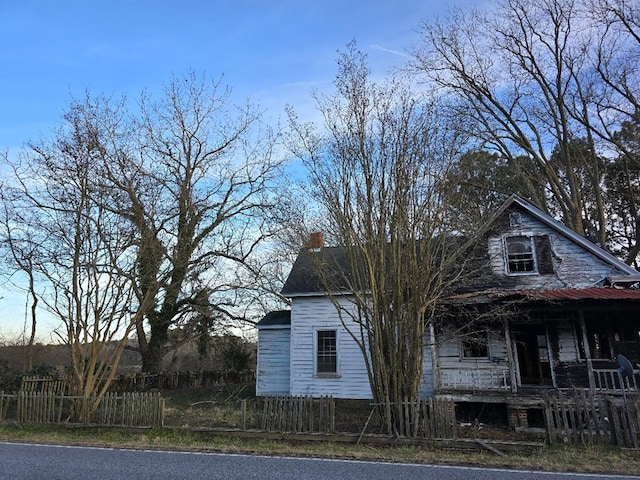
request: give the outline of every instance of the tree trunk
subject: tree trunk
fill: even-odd
[[[144,347],[142,342],[139,342],[141,348],[142,360],[142,371],[152,373],[156,373],[162,371],[162,362],[167,350],[167,344],[169,336],[169,330],[170,322],[164,321],[160,315],[149,317],[148,322],[150,326],[150,335],[148,343],[145,338]]]

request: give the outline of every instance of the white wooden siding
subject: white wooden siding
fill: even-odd
[[[425,338],[425,350],[423,364],[423,376],[420,388],[420,396],[423,398],[433,397],[434,393],[433,364],[431,349],[431,341],[427,330],[427,334]]]
[[[295,395],[309,395],[313,396],[330,395],[339,398],[370,399],[372,395],[364,361],[361,351],[349,333],[342,324],[335,306],[328,297],[297,297],[292,299],[291,330],[291,359],[290,394]],[[316,347],[315,342],[315,331],[324,329],[335,329],[337,333],[337,375],[333,377],[316,375],[315,368]],[[346,309],[352,306],[346,299],[342,303]],[[356,331],[357,325],[349,321],[348,326]]]
[[[256,395],[260,396],[265,395],[285,395],[289,394],[290,380],[290,330],[287,326],[282,328],[265,328],[259,329],[258,334],[257,366],[256,377]]]
[[[592,286],[608,276],[623,273],[603,261],[572,241],[525,212],[521,212],[521,225],[514,227],[509,227],[498,235],[493,236],[488,239],[488,246],[491,262],[491,267],[495,275],[506,276],[506,268],[503,241],[506,236],[523,235],[528,236],[539,235],[548,235],[550,240],[554,270],[554,275],[523,274],[518,275],[519,287],[524,289],[529,288],[540,289],[583,288]]]
[[[577,343],[574,323],[569,321],[560,321],[556,324],[558,325],[558,352],[557,361],[562,362],[577,362],[579,359],[578,345]]]
[[[460,339],[455,336],[440,333],[436,335],[439,388],[449,389],[480,390],[505,390],[509,388],[509,366],[507,356],[506,341],[503,333],[491,332],[488,337],[488,358],[463,358]]]
[[[297,297],[292,299],[291,336],[291,370],[290,391],[292,395],[331,395],[338,398],[371,399],[372,395],[365,364],[361,350],[341,321],[335,306],[328,297]],[[315,331],[334,328],[337,332],[337,377],[319,376],[315,374],[315,358],[316,352]],[[420,393],[422,397],[433,396],[433,377],[432,358],[428,338],[425,339],[424,373]],[[358,325],[346,318],[347,327],[359,336]],[[352,304],[345,298],[340,304],[345,308],[353,308]]]

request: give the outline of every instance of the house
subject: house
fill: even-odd
[[[507,407],[511,426],[528,426],[527,413],[539,405],[545,390],[579,389],[620,393],[620,379],[614,359],[617,354],[624,354],[636,367],[640,362],[640,278],[637,271],[520,198],[512,196],[483,228],[478,241],[483,253],[483,262],[474,264],[481,270],[442,301],[442,317],[432,323],[425,345],[424,375],[422,392],[423,396],[450,395],[457,402],[494,403]],[[351,308],[347,291],[326,292],[314,268],[318,262],[345,265],[344,252],[338,247],[324,247],[321,235],[316,234],[307,250],[301,251],[281,292],[292,301],[290,312],[265,317],[258,325],[257,394],[330,395],[340,398],[372,398],[362,353],[339,318],[334,301],[342,308]],[[640,384],[637,372],[626,387],[637,388]]]

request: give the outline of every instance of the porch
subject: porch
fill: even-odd
[[[511,392],[515,393],[519,390],[518,386],[512,389],[509,371],[505,369],[500,371],[484,369],[449,368],[440,372],[439,390],[453,391],[494,392]],[[610,368],[593,368],[593,388],[579,388],[584,390],[611,395],[622,395],[621,385],[624,385],[625,393],[633,393],[640,392],[640,369],[633,370],[633,376],[623,378],[618,369]],[[524,385],[526,391],[536,390],[535,386]],[[575,388],[560,388],[560,390],[570,390]],[[540,390],[547,390],[550,385],[545,388],[541,387]],[[520,384],[520,389],[524,388]]]

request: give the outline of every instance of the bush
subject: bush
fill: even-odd
[[[0,359],[0,391],[4,391],[6,393],[12,393],[17,392],[20,388],[21,383],[22,375],[21,373],[11,368],[6,360]]]

